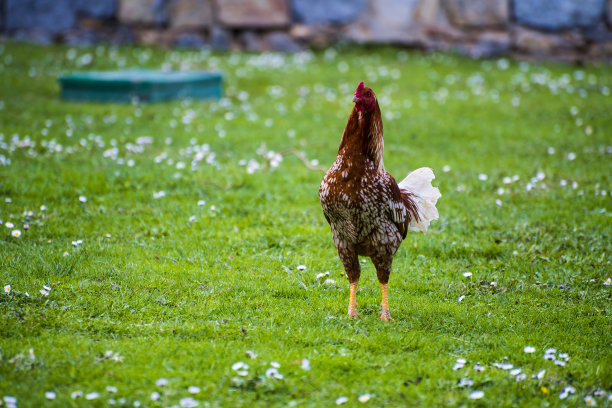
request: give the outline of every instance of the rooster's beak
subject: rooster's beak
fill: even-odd
[[[352,102],[354,102],[358,101],[358,97],[355,95],[352,100]]]

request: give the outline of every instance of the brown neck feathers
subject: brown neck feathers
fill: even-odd
[[[383,168],[383,128],[382,119],[378,102],[376,101],[371,111],[359,111],[355,106],[350,115],[342,137],[338,153],[340,155],[348,155],[356,160],[363,159],[368,159],[374,162],[377,168]]]

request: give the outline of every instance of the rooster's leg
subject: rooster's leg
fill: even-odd
[[[394,321],[390,314],[388,302],[388,299],[387,284],[380,283],[382,298],[382,302],[381,306],[382,308],[382,312],[379,317],[381,320],[388,321]]]
[[[350,293],[348,311],[348,318],[354,318],[361,317],[357,311],[356,295],[360,274],[360,267],[357,254],[353,246],[346,242],[342,241],[336,242],[339,256],[345,270],[350,286]]]
[[[356,295],[357,290],[358,282],[352,282],[354,283],[350,283],[350,293],[348,310],[348,314],[349,318],[353,318],[362,317],[358,314],[357,310]]]
[[[377,276],[380,285],[382,297],[382,303],[381,305],[382,311],[379,318],[384,321],[393,321],[390,314],[388,300],[387,284],[389,279],[393,256],[394,255],[383,252],[375,256],[371,257],[377,272]]]

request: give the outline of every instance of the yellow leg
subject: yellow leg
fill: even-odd
[[[356,294],[357,288],[358,283],[356,282],[354,283],[350,283],[350,296],[349,301],[348,314],[349,318],[354,318],[361,317],[357,312]]]
[[[389,310],[388,299],[387,284],[381,284],[383,283],[380,284],[382,296],[382,312],[380,316],[378,317],[382,320],[387,321],[391,321],[395,320],[391,318]]]

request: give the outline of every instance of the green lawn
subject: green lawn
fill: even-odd
[[[413,53],[391,48],[342,48],[298,55],[221,54],[141,48],[68,48],[6,43],[0,53],[0,265],[0,294],[0,397],[9,407],[14,396],[19,406],[181,406],[218,407],[287,406],[333,406],[348,398],[344,406],[583,406],[592,399],[599,406],[611,406],[612,380],[612,69],[608,66],[579,67],[500,60],[474,61],[451,55]],[[385,166],[398,180],[421,165],[433,168],[442,196],[438,203],[440,216],[427,235],[410,233],[396,255],[388,290],[393,323],[379,322],[380,292],[372,264],[365,259],[357,298],[362,319],[347,319],[348,286],[318,201],[318,188],[325,169],[333,162],[352,103],[353,90],[361,79],[377,93],[385,123]],[[185,101],[142,106],[61,102],[56,76],[69,70],[133,68],[220,69],[225,75],[225,99],[215,102]]]

